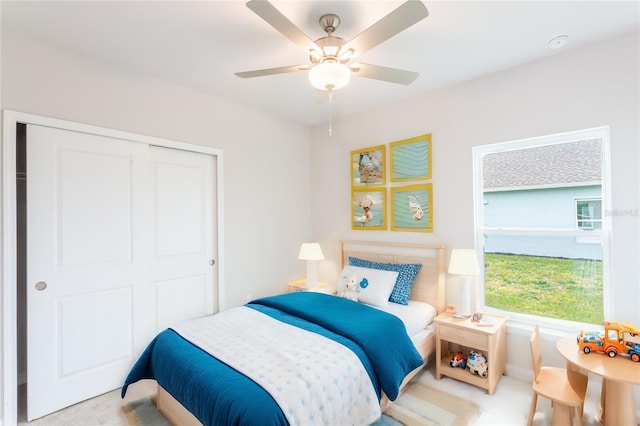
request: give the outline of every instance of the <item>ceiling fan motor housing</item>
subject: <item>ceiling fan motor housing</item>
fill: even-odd
[[[321,52],[316,51],[312,51],[309,56],[311,63],[316,64],[326,62],[336,62],[345,63],[349,61],[350,57],[349,55],[341,56],[340,48],[346,43],[342,38],[329,35],[315,40],[317,46],[322,49]]]

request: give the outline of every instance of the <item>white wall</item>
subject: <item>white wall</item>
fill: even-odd
[[[226,307],[245,303],[245,296],[250,293],[255,297],[286,290],[287,281],[304,275],[304,265],[295,260],[300,243],[310,238],[310,170],[309,129],[248,108],[147,77],[123,72],[119,69],[59,51],[52,47],[9,33],[5,30],[2,35],[2,108],[89,124],[221,149],[224,157],[224,200],[226,276]],[[281,168],[283,152],[295,160]]]
[[[214,147],[223,151],[224,183],[223,211],[224,219],[224,275],[221,284],[225,286],[225,307],[231,307],[244,303],[248,294],[258,297],[286,291],[288,282],[304,275],[304,265],[296,259],[300,244],[310,239],[310,132],[308,128],[235,104],[141,75],[136,75],[62,51],[48,45],[10,33],[3,27],[2,38],[2,108],[184,142]],[[281,168],[283,152],[295,160]]]
[[[640,51],[639,34],[636,33],[588,47],[562,52],[549,58],[374,110],[334,123],[333,136],[329,137],[324,126],[314,128],[312,151],[313,233],[322,237],[329,261],[322,263],[319,270],[320,279],[330,281],[339,274],[337,249],[333,241],[340,239],[359,239],[443,244],[449,249],[474,247],[472,147],[601,126],[610,125],[613,211],[618,213],[613,218],[612,271],[614,320],[640,324],[639,247],[639,183]],[[381,231],[354,231],[350,229],[350,197],[349,150],[387,143],[431,132],[433,140],[434,232],[430,234]],[[516,332],[512,329],[509,337],[508,362],[515,368],[530,368],[527,332]],[[455,294],[448,294],[448,303],[455,303]]]

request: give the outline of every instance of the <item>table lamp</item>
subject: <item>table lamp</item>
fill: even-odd
[[[460,318],[465,318],[471,316],[470,301],[470,278],[480,273],[475,249],[453,249],[451,255],[448,271],[449,273],[460,277],[459,284],[458,305],[457,312],[453,317]]]
[[[325,260],[319,243],[305,243],[301,246],[298,258],[300,260],[304,260],[307,262],[306,267],[306,288],[312,288],[317,286],[317,261]]]

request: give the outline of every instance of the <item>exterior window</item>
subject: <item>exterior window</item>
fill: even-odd
[[[602,229],[602,203],[601,199],[591,199],[593,200],[578,199],[576,202],[576,212],[577,228],[583,230]]]
[[[474,164],[476,211],[476,245],[484,260],[484,271],[481,281],[484,308],[510,312],[511,317],[521,314],[601,325],[607,310],[605,298],[607,287],[609,224],[603,214],[603,205],[607,205],[606,151],[608,147],[608,129],[601,128],[587,131],[505,143],[474,148]]]

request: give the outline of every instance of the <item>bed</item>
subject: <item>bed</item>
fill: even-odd
[[[241,307],[229,309],[213,316],[178,325],[162,332],[152,341],[133,367],[123,386],[123,397],[130,384],[142,379],[154,379],[158,382],[157,406],[170,422],[177,425],[223,424],[292,424],[369,423],[395,399],[412,377],[424,367],[435,350],[435,333],[430,324],[417,331],[414,324],[388,310],[403,309],[390,302],[390,308],[369,306],[326,294],[309,292],[300,292],[259,299]],[[339,244],[342,267],[360,262],[359,266],[394,265],[420,265],[409,296],[408,308],[415,303],[429,303],[436,315],[444,310],[444,246],[348,241]],[[251,339],[240,336],[247,327],[252,330]],[[297,380],[306,370],[311,372],[303,380]],[[265,349],[253,350],[255,343]],[[398,352],[397,360],[388,354]],[[404,331],[413,328],[411,337]],[[345,377],[344,383],[338,383],[340,377]],[[296,343],[287,347],[287,341]]]

